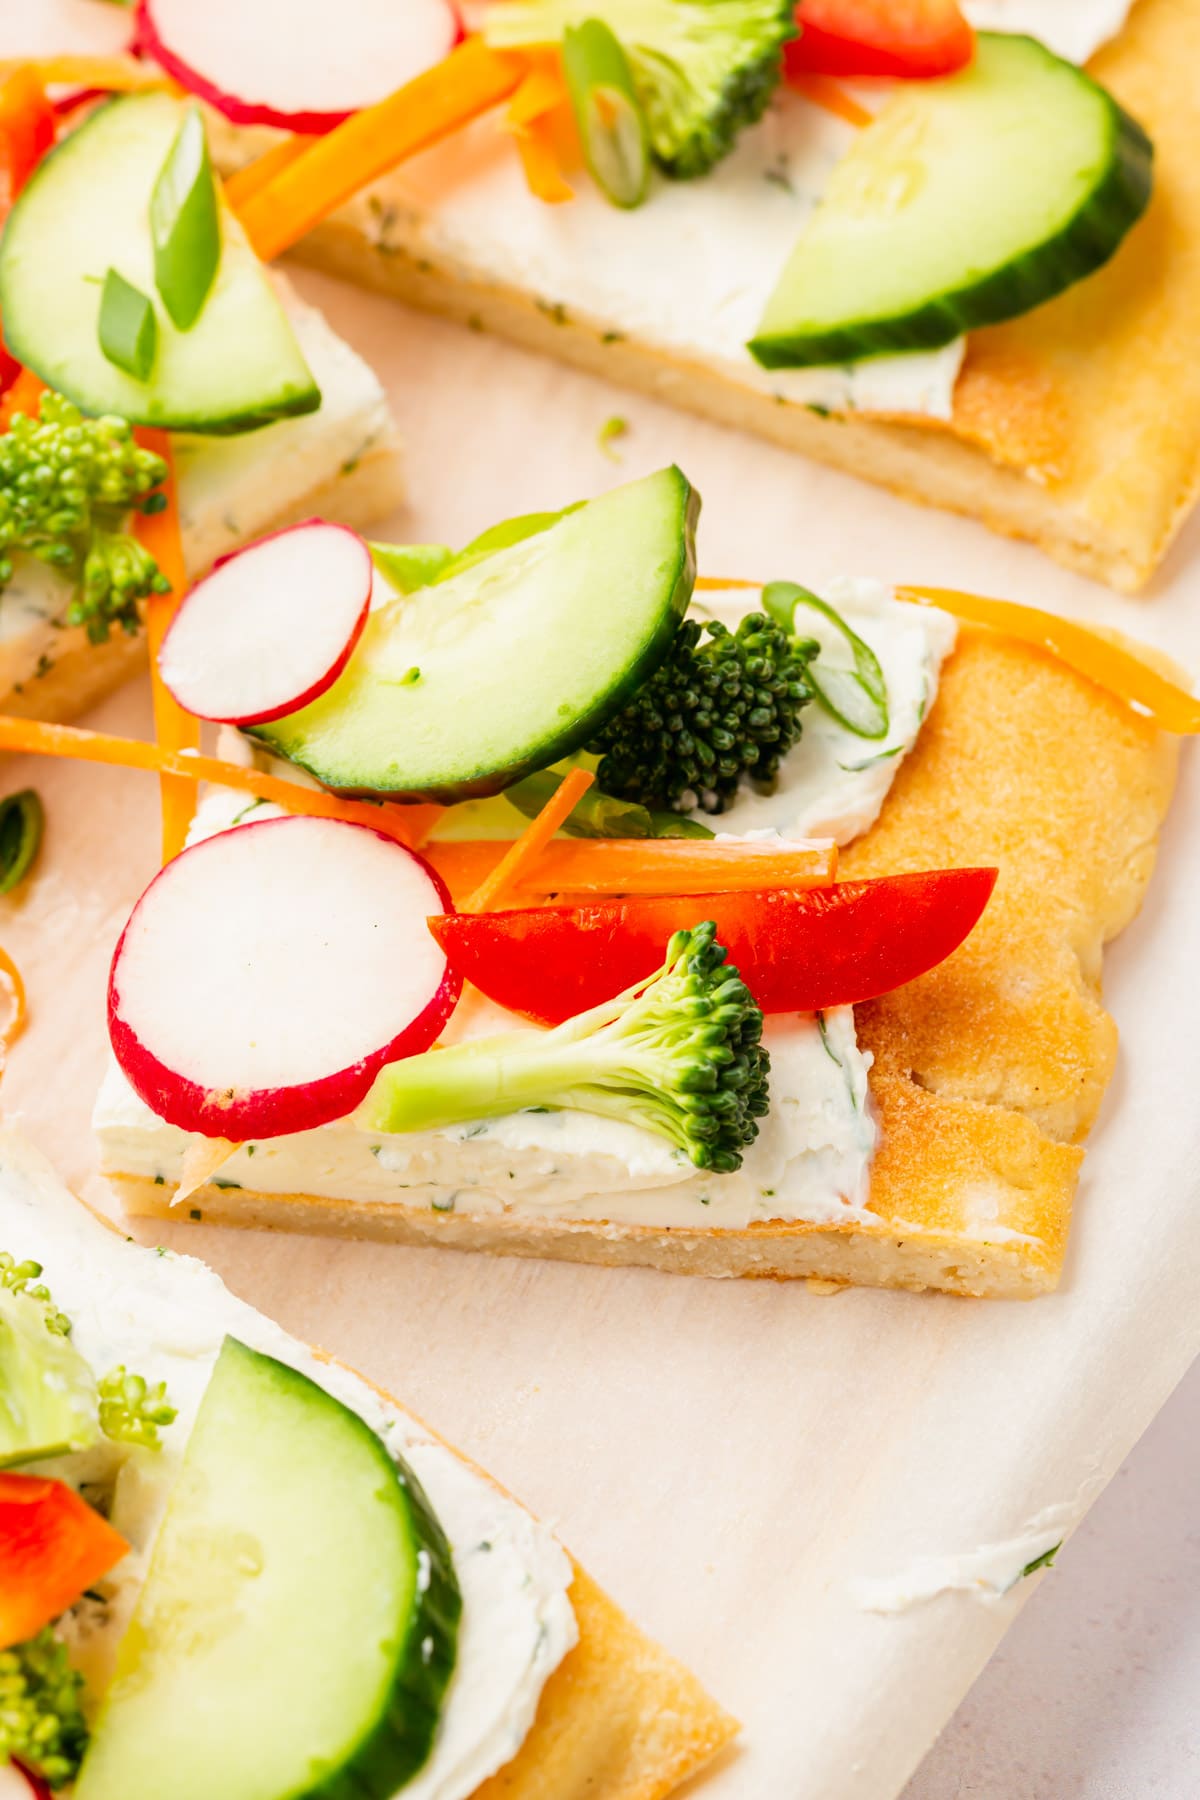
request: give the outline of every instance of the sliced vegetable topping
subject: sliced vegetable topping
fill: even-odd
[[[593,788],[581,797],[558,828],[568,836],[592,839],[630,838],[635,839],[687,838],[712,839],[714,831],[699,822],[672,811],[651,811],[635,803],[620,799]],[[504,799],[519,812],[530,818],[535,817],[562,782],[563,775],[553,769],[534,773],[505,791]]]
[[[527,901],[555,894],[653,894],[706,895],[774,887],[797,889],[830,886],[837,870],[837,846],[831,841],[792,843],[776,839],[725,840],[657,839],[650,842],[619,837],[605,841],[551,840],[515,883],[512,897]],[[508,843],[492,840],[430,842],[423,852],[457,898],[470,895],[509,849]]]
[[[198,722],[181,708],[163,682],[159,668],[159,655],[164,636],[188,588],[172,444],[166,431],[142,431],[142,442],[157,454],[166,470],[162,507],[144,515],[137,521],[138,538],[153,556],[163,576],[162,584],[147,602],[146,621],[155,733],[158,745],[167,752],[192,752],[199,748],[200,734]],[[198,797],[198,781],[165,770],[160,778],[163,862],[169,861],[185,844]]]
[[[901,586],[894,591],[897,599],[911,603],[938,607],[966,623],[989,627],[1045,650],[1127,703],[1132,710],[1170,732],[1189,735],[1200,732],[1200,701],[1137,654],[1095,630],[1039,609],[1015,603],[932,586]]]
[[[761,595],[765,612],[790,636],[795,633],[796,608],[809,610],[830,626],[846,655],[839,658],[838,649],[827,641],[806,668],[806,680],[818,700],[835,720],[856,735],[869,739],[885,738],[889,729],[888,695],[882,668],[874,651],[834,608],[807,589],[791,582],[781,581],[768,584]]]
[[[269,125],[304,133],[323,133],[436,64],[449,53],[459,33],[454,8],[443,0],[341,0],[326,32],[316,16],[301,28],[294,7],[285,0],[259,0],[250,7],[237,0],[209,0],[200,8],[191,0],[138,0],[138,40],[141,48],[183,85],[239,125]]]
[[[597,18],[610,28],[627,53],[655,159],[668,175],[688,178],[704,174],[730,152],[740,131],[761,117],[780,78],[782,44],[794,34],[793,0],[491,0],[481,14],[485,42],[501,50],[563,42],[567,30]]]
[[[156,286],[172,322],[182,332],[190,329],[198,317],[216,277],[221,257],[221,235],[216,191],[202,118],[194,105],[187,110],[150,195],[150,217]]]
[[[1,223],[39,162],[55,141],[57,119],[36,70],[23,66],[10,72],[0,83],[0,219]]]
[[[814,695],[810,664],[818,646],[811,640],[794,640],[790,628],[754,612],[743,619],[733,633],[722,623],[683,622],[665,660],[620,711],[586,747],[601,758],[597,779],[603,791],[651,808],[699,808],[718,814],[735,800],[744,778],[762,786],[775,783],[783,756],[801,739],[803,709]]]
[[[5,797],[0,803],[0,895],[16,889],[31,871],[39,850],[44,830],[44,810],[38,794],[32,789],[25,789]]]
[[[104,279],[98,323],[98,334],[101,349],[110,362],[138,380],[145,381],[152,371],[157,345],[157,320],[151,300],[110,266]]]
[[[89,1447],[99,1437],[96,1385],[93,1373],[58,1325],[60,1318],[21,1276],[22,1264],[0,1274],[0,1468],[33,1462]]]
[[[434,1040],[457,1002],[459,984],[421,922],[449,902],[439,878],[414,854],[362,826],[308,818],[251,821],[201,842],[170,861],[142,895],[114,952],[109,983],[109,1031],[114,1052],[132,1087],[159,1117],[185,1130],[236,1141],[304,1130],[344,1116],[361,1100],[384,1062],[423,1050]]]
[[[707,913],[760,1008],[767,1013],[809,1012],[870,1000],[916,979],[947,958],[974,928],[995,886],[995,868],[933,871],[846,883],[807,892],[778,890],[607,901],[588,905],[432,917],[429,925],[457,972],[500,1005],[540,1023],[556,1025],[643,979],[657,966],[662,939],[700,908]]]
[[[0,1472],[0,1650],[29,1639],[68,1608],[128,1552],[128,1543],[65,1482],[27,1475]]]
[[[102,765],[136,769],[170,778],[192,792],[199,781],[210,781],[280,806],[297,815],[336,820],[364,825],[406,846],[419,844],[441,813],[438,808],[388,806],[345,798],[308,785],[302,786],[254,768],[163,746],[78,728],[0,715],[0,747],[11,751],[82,760]],[[492,845],[491,863],[504,847]],[[181,719],[191,718],[178,709]]]
[[[674,933],[654,975],[548,1033],[517,1032],[457,1045],[385,1067],[358,1116],[367,1129],[390,1132],[427,1130],[537,1107],[580,1110],[634,1124],[663,1136],[698,1167],[726,1173],[738,1168],[768,1106],[768,1056],[761,1046],[762,1013],[717,940],[715,925],[706,922]]]
[[[430,586],[375,609],[343,675],[312,705],[255,729],[255,736],[335,789],[451,801],[492,793],[580,748],[656,668],[673,641],[691,593],[698,497],[679,469],[669,468],[609,492],[544,527],[519,520],[499,529],[521,537],[502,549],[481,539]]]
[[[1152,189],[1152,145],[1142,129],[1098,83],[1030,38],[980,34],[973,64],[943,81],[903,84],[845,156],[785,267],[749,348],[767,368],[835,363],[897,351],[931,349],[981,325],[1014,317],[1046,301],[1107,262],[1145,209]]]
[[[312,518],[260,539],[224,560],[186,595],[164,638],[157,663],[164,683],[182,707],[201,718],[242,725],[259,724],[292,712],[318,698],[342,672],[367,620],[374,573],[370,551],[360,536],[341,526]]]
[[[277,1800],[283,1796],[383,1798],[401,1792],[429,1757],[456,1657],[461,1598],[449,1545],[412,1471],[392,1456],[366,1422],[314,1381],[281,1362],[227,1337],[199,1409],[131,1625],[121,1642],[114,1679],[103,1700],[76,1791],[77,1800],[125,1800],[170,1792],[171,1800]]]
[[[616,206],[631,208],[642,204],[647,194],[651,151],[645,120],[626,53],[610,27],[601,19],[590,18],[564,32],[562,59],[573,110],[587,166],[601,189]]]
[[[247,430],[277,418],[314,411],[321,398],[276,295],[229,209],[217,200],[221,263],[214,282],[211,175],[207,177],[199,118],[165,92],[145,92],[117,98],[95,111],[40,165],[13,208],[0,241],[0,311],[9,348],[20,361],[94,417],[115,415],[137,423],[219,434]],[[97,332],[104,274],[111,266],[145,295],[154,292],[157,275],[168,312],[158,319],[158,355],[148,380],[137,379],[107,360]],[[154,242],[147,224],[152,193],[158,193]],[[190,324],[183,331],[172,321],[175,313]],[[170,154],[171,178],[159,182]]]
[[[467,903],[470,910],[481,911],[496,905],[516,887],[522,874],[537,860],[563,822],[594,781],[594,775],[577,767],[568,773],[518,839],[508,847]]]
[[[785,48],[785,75],[813,73],[845,77],[889,77],[908,79],[950,74],[970,62],[975,37],[955,0],[833,0],[799,0],[796,13],[801,32]]]

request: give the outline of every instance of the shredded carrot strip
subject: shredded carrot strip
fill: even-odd
[[[543,118],[513,128],[513,135],[527,185],[533,196],[544,203],[554,205],[565,203],[575,199],[574,191],[562,174],[552,130]]]
[[[19,969],[7,951],[0,947],[0,974],[11,990],[13,1007],[11,1016],[0,1031],[0,1070],[3,1066],[3,1054],[20,1035],[27,1021],[27,999],[25,985]]]
[[[89,730],[0,714],[0,750],[73,759],[176,776],[193,783],[205,781],[237,790],[305,816],[331,818],[366,825],[411,848],[421,842],[443,810],[435,806],[379,804],[344,798],[322,789],[312,789],[277,776],[193,752]]]
[[[1185,735],[1200,734],[1200,700],[1150,666],[1137,655],[1088,628],[1045,611],[1020,604],[937,587],[898,586],[895,591],[897,599],[946,610],[964,622],[993,629],[1045,650],[1123,701],[1133,710],[1169,732]]]
[[[46,386],[29,368],[23,368],[0,399],[0,431],[5,431],[10,427],[15,414],[22,413],[31,417],[37,417],[41,396],[47,391]]]
[[[788,71],[787,85],[799,95],[829,113],[858,128],[872,124],[874,115],[851,96],[832,78],[822,74],[799,71]]]
[[[504,853],[495,867],[467,901],[466,910],[474,912],[494,909],[505,895],[510,893],[533,862],[537,859],[595,779],[591,771],[578,768],[570,771],[539,813]]]
[[[596,896],[626,894],[697,894],[777,888],[803,890],[831,885],[837,873],[837,845],[823,841],[810,844],[733,843],[693,840],[552,840],[510,886],[513,901],[543,900],[547,895]],[[507,847],[496,840],[446,840],[427,843],[422,853],[443,878],[463,910],[483,910],[474,902]],[[496,909],[495,897],[487,909]]]
[[[130,92],[153,87],[178,87],[160,68],[131,56],[95,56],[72,54],[59,54],[20,62],[8,60],[0,61],[0,80],[20,68],[29,69],[45,86],[68,86],[116,92]]]
[[[137,516],[134,533],[152,556],[171,585],[168,593],[151,595],[147,603],[147,635],[156,740],[165,751],[195,750],[200,744],[200,722],[181,708],[159,677],[158,656],[162,641],[188,586],[183,550],[173,456],[169,435],[160,429],[139,430],[138,441],[164,458],[169,468],[164,490],[168,505],[159,513]],[[161,784],[163,862],[168,862],[183,848],[197,803],[198,782],[164,774]]]
[[[697,576],[694,585],[696,591],[718,591],[728,589],[761,589],[764,583],[740,578],[728,578]]]
[[[509,125],[515,127],[526,125],[544,117],[561,106],[569,104],[569,97],[561,71],[555,62],[547,60],[535,64],[524,77],[509,103],[506,116]]]
[[[228,177],[224,183],[224,194],[236,213],[312,147],[314,139],[308,135],[292,134],[274,145],[261,155]]]
[[[508,98],[520,84],[527,66],[523,58],[490,50],[479,38],[468,38],[444,59],[380,103],[359,112],[323,136],[248,199],[241,208],[241,220],[253,247],[263,260],[272,260],[377,176],[457,130],[484,111]]]

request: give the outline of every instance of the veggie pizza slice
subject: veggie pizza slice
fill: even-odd
[[[0,370],[0,697],[6,711],[47,719],[73,716],[113,687],[145,658],[147,634],[157,640],[185,582],[264,529],[316,510],[361,526],[394,507],[400,496],[399,452],[386,398],[372,371],[282,279],[269,276],[247,244],[211,170],[200,114],[160,91],[110,102],[88,116],[53,105],[33,68],[22,64],[0,78],[0,158],[8,176],[0,217],[0,302],[6,346]]]
[[[1143,654],[1027,607],[846,579],[826,589],[695,575],[696,492],[672,467],[579,506],[502,522],[466,547],[372,545],[332,566],[284,532],[225,563],[186,598],[160,654],[160,675],[178,702],[227,725],[219,756],[177,764],[141,744],[19,723],[0,728],[0,745],[191,773],[213,784],[192,821],[189,848],[152,880],[120,936],[108,984],[113,1065],[95,1111],[102,1167],[131,1211],[318,1231],[709,1274],[797,1276],[1022,1297],[1052,1289],[1060,1274],[1082,1147],[1114,1063],[1116,1030],[1098,1000],[1102,947],[1138,910],[1173,783],[1178,736],[1200,727],[1197,703]],[[282,591],[294,623],[285,654],[246,656]],[[344,619],[340,653],[324,634],[330,616]]]
[[[403,25],[366,6],[318,17],[263,58],[233,0],[198,11],[175,0],[142,0],[136,32],[139,77],[166,72],[212,106],[215,147],[252,242],[265,257],[284,251],[788,445],[925,501],[968,513],[1124,590],[1145,583],[1195,500],[1200,465],[1200,381],[1190,351],[1200,199],[1192,147],[1199,127],[1200,0],[1046,6],[1028,0],[926,0],[902,7],[835,0],[478,0],[461,43],[443,0],[423,0]],[[52,48],[80,48],[89,33],[77,15]]]
[[[637,1630],[528,1512],[379,1388],[293,1338],[233,1295],[198,1261],[134,1245],[89,1216],[18,1132],[0,1132],[0,1790],[7,1800],[42,1800],[51,1790],[83,1799],[268,1800],[352,1792],[417,1800],[584,1799],[601,1768],[610,1800],[666,1796],[732,1738],[737,1728],[690,1674]]]

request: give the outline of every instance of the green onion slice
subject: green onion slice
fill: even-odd
[[[409,594],[432,583],[454,558],[454,553],[447,545],[392,545],[370,541],[368,545],[375,567],[399,594]]]
[[[150,217],[157,287],[171,320],[180,331],[188,330],[199,316],[219,267],[221,248],[217,195],[202,118],[197,107],[190,105],[156,181],[150,201]]]
[[[889,729],[889,710],[886,684],[878,658],[868,644],[858,636],[834,608],[807,589],[790,581],[770,582],[763,590],[762,603],[767,613],[787,632],[795,634],[795,612],[802,606],[814,611],[834,627],[842,642],[836,649],[823,644],[819,655],[808,667],[807,678],[819,703],[839,723],[855,735],[868,739],[885,738]]]
[[[140,290],[129,282],[114,268],[109,267],[102,288],[98,325],[100,347],[107,360],[139,381],[147,380],[153,366],[157,347],[157,320],[152,301]]]
[[[30,871],[40,847],[44,825],[44,810],[39,797],[33,789],[26,789],[8,796],[0,804],[0,894],[8,893],[17,887]]]
[[[609,24],[592,17],[565,31],[562,51],[564,72],[585,159],[597,184],[615,205],[628,209],[639,206],[647,197],[650,163],[649,140],[645,117],[636,91],[628,57]]]

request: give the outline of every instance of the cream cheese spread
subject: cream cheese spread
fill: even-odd
[[[1024,34],[1035,37],[1064,59],[1081,64],[1124,28],[1133,0],[961,0],[963,11],[975,29]]]
[[[109,1459],[126,1458],[117,1477],[112,1522],[135,1546],[113,1574],[114,1602],[104,1610],[83,1608],[75,1627],[80,1662],[94,1672],[111,1665],[113,1643],[128,1618],[185,1443],[226,1333],[304,1372],[361,1416],[407,1462],[423,1486],[450,1542],[463,1598],[457,1665],[430,1760],[404,1789],[405,1800],[465,1800],[518,1750],[531,1727],[545,1682],[578,1639],[569,1594],[571,1563],[550,1533],[511,1499],[355,1374],[327,1362],[226,1290],[216,1275],[196,1260],[133,1245],[94,1221],[61,1185],[49,1165],[16,1131],[0,1130],[0,1243],[19,1258],[34,1257],[43,1264],[56,1302],[74,1321],[72,1342],[101,1375],[120,1362],[154,1382],[164,1380],[179,1414],[158,1454],[110,1446]]]
[[[371,369],[331,328],[318,310],[304,303],[282,284],[281,299],[323,398],[317,411],[236,436],[211,438],[179,433],[173,436],[185,561],[191,570],[204,570],[218,557],[262,531],[315,490],[325,488],[353,470],[357,461],[390,435],[392,427],[385,393]],[[63,623],[72,588],[64,578],[30,555],[14,558],[14,576],[0,597],[0,695],[46,675],[62,656],[86,645],[84,629]]]

